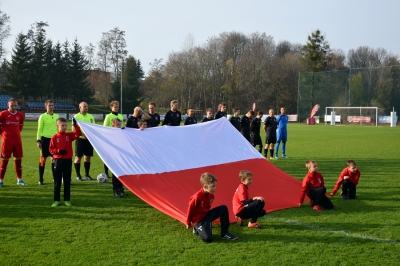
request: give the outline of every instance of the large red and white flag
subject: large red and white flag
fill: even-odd
[[[266,200],[266,212],[298,206],[301,187],[301,182],[277,168],[266,160],[231,124],[226,118],[213,121],[186,126],[175,127],[165,126],[141,130],[128,128],[124,129],[106,127],[78,121],[85,134],[102,160],[130,191],[155,208],[180,221],[185,224],[189,199],[201,186],[199,180],[202,173],[209,172],[216,176],[218,180],[213,207],[225,204],[230,212],[230,222],[236,221],[232,212],[232,199],[235,191],[240,183],[239,170],[250,170],[253,174],[253,184],[250,188],[250,197],[257,196],[263,196]]]

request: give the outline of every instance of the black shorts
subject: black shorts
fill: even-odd
[[[76,138],[75,149],[75,155],[78,157],[82,157],[83,155],[88,156],[93,156],[93,148],[90,142],[86,139],[78,138],[77,140]]]
[[[49,151],[49,147],[51,139],[52,138],[41,137],[41,143],[40,156],[45,157],[50,157],[48,156],[52,157],[52,155]]]
[[[260,135],[258,134],[251,134],[251,143],[253,146],[258,145],[262,145],[262,141]]]
[[[271,143],[275,144],[277,141],[276,134],[268,134],[267,132],[266,140],[266,144],[271,144]]]

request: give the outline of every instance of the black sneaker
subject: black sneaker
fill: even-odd
[[[95,179],[93,179],[93,178],[89,176],[85,176],[85,179],[90,181]]]
[[[237,240],[238,238],[237,236],[231,235],[229,232],[225,234],[222,238],[222,239],[227,240]]]
[[[82,181],[82,177],[81,176],[77,176],[76,179],[78,181]]]
[[[120,192],[121,196],[122,196],[126,195],[124,191],[124,190],[123,186],[121,189],[120,187]]]
[[[44,185],[43,181],[39,181],[38,184],[38,185],[43,186]]]

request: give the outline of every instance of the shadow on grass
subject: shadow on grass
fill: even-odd
[[[71,199],[72,207],[65,206],[63,202],[63,187],[61,193],[61,201],[59,206],[55,207],[51,207],[53,200],[53,185],[51,184],[44,186],[31,186],[15,188],[11,186],[2,188],[0,192],[2,205],[1,214],[1,218],[16,218],[23,219],[27,218],[64,219],[115,220],[125,220],[133,215],[137,215],[137,212],[143,212],[147,210],[155,211],[154,209],[129,191],[126,190],[127,195],[122,198],[114,198],[113,193],[112,186],[102,185],[89,182],[85,184],[73,184],[71,187]]]

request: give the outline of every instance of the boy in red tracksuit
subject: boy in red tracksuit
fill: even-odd
[[[302,184],[302,188],[300,196],[300,200],[299,207],[301,206],[303,202],[306,195],[310,198],[314,205],[313,210],[318,212],[322,212],[324,210],[321,207],[325,209],[333,209],[333,204],[329,198],[325,196],[326,190],[324,184],[324,180],[322,175],[318,171],[318,167],[317,162],[313,160],[306,161],[306,166],[308,170],[308,173],[303,180]]]
[[[72,141],[78,138],[82,135],[80,128],[76,123],[75,117],[73,120],[73,125],[76,131],[75,133],[71,132],[66,132],[67,126],[67,122],[65,118],[59,118],[56,120],[58,131],[58,133],[54,135],[51,139],[49,149],[50,153],[53,154],[54,162],[54,203],[50,206],[54,207],[58,206],[60,202],[60,196],[61,184],[63,180],[64,186],[64,204],[67,206],[71,206],[70,199],[70,185],[71,179],[72,157],[73,156],[72,149]]]
[[[246,170],[241,170],[239,176],[241,183],[236,190],[233,197],[233,211],[235,215],[238,226],[243,226],[245,219],[251,218],[247,226],[250,228],[262,229],[262,227],[257,221],[258,218],[263,216],[267,213],[264,209],[265,201],[263,197],[257,196],[249,199],[248,186],[252,185],[252,173]]]
[[[227,207],[225,205],[221,205],[212,209],[211,206],[214,200],[214,193],[216,189],[217,178],[210,173],[206,172],[201,175],[200,181],[202,188],[190,198],[187,214],[186,228],[188,229],[193,225],[193,234],[196,235],[205,242],[212,242],[212,221],[213,221],[219,218],[221,225],[221,238],[227,240],[237,240],[236,236],[230,234],[228,230],[229,226],[229,215]]]
[[[340,194],[344,200],[351,199],[355,199],[356,197],[356,186],[358,183],[360,176],[360,171],[357,167],[356,162],[353,160],[348,160],[347,162],[347,166],[341,173],[339,177],[335,186],[330,194],[332,196],[334,196],[337,191],[340,187],[342,184],[342,191]]]

